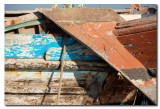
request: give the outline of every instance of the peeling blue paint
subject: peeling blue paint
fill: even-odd
[[[47,60],[61,60],[62,54],[62,48],[64,44],[64,36],[59,34],[48,35],[44,34],[7,34],[9,35],[5,35],[5,51],[4,49],[5,54],[5,58],[44,58]],[[66,53],[65,60],[102,60],[98,57],[84,46],[83,46],[73,38],[69,37],[67,39],[67,44],[66,42],[67,48]],[[49,57],[47,58],[44,57]]]

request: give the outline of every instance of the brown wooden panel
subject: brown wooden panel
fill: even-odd
[[[125,35],[138,33],[148,31],[156,30],[157,28],[157,23],[154,23],[150,24],[143,25],[132,27],[126,28],[118,29],[113,32],[116,36],[120,36]]]
[[[127,25],[135,23],[148,22],[155,20],[157,20],[157,16],[156,15],[154,16],[144,17],[144,18],[132,20],[124,22],[118,23],[117,22],[117,26]]]
[[[117,74],[116,78],[112,84],[111,87],[108,88],[102,91],[100,95],[100,100],[102,104],[113,104],[113,105],[117,104],[121,104],[121,103],[125,98],[131,91],[135,90],[135,87],[131,85],[128,81],[122,78],[118,75]],[[132,100],[134,99],[129,99]]]
[[[157,39],[157,30],[154,30],[152,31],[143,32],[139,33],[133,34],[121,36],[117,36],[118,40],[123,44],[137,43],[150,42],[155,41],[156,43]]]

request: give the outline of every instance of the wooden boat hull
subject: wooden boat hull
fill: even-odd
[[[59,85],[59,83],[60,71],[50,70],[39,70],[41,71],[35,70],[9,70],[5,71],[5,104],[8,105],[56,105],[57,100],[57,96]],[[100,93],[103,82],[109,73],[105,72],[101,72],[81,71],[64,71],[62,83],[62,89],[60,99],[60,105],[92,105],[94,101]]]
[[[108,63],[114,68],[118,71],[127,79],[139,89],[151,100],[156,104],[156,92],[157,87],[156,84],[156,78],[150,76],[148,71],[146,67],[140,62],[131,54],[130,54],[128,50],[124,48],[124,46],[119,42],[117,38],[113,33],[114,30],[115,32],[116,22],[87,22],[87,21],[81,24],[78,24],[75,20],[71,23],[64,20],[55,20],[52,15],[51,13],[51,15],[46,12],[44,14],[52,20],[61,28],[66,32],[76,39],[82,43],[91,50]],[[81,20],[82,19],[78,20],[81,21]]]
[[[49,12],[41,10],[39,11],[43,13],[48,17],[47,21],[55,21],[52,24],[56,23],[59,27],[77,40],[79,41],[75,43],[71,38],[72,43],[70,48],[66,53],[72,53],[67,56],[65,61],[74,59],[77,65],[73,68],[68,69],[71,70],[79,70],[80,67],[82,71],[88,69],[81,68],[76,60],[81,60],[80,64],[82,65],[84,63],[82,60],[88,61],[96,59],[95,61],[103,59],[107,65],[106,69],[115,69],[110,71],[113,75],[108,79],[103,80],[103,85],[100,85],[102,88],[110,90],[115,88],[108,87],[108,81],[112,86],[113,79],[114,81],[117,75],[114,75],[115,70],[119,71],[122,75],[147,96],[150,100],[156,104],[156,77],[152,77],[148,72],[148,69],[123,46],[120,42],[115,34],[113,34],[113,30],[115,32],[116,22],[121,22],[125,20],[123,19],[109,9],[61,9],[51,9]],[[24,36],[26,35],[10,35],[7,40],[11,39],[6,48],[6,57],[5,64],[6,62],[5,68],[8,69],[6,73],[11,70],[14,70],[6,76],[13,76],[15,77],[20,75],[22,73],[15,73],[17,69],[32,70],[27,72],[24,72],[24,74],[28,74],[28,73],[32,74],[33,70],[58,70],[59,63],[56,67],[54,63],[62,59],[60,57],[54,60],[56,56],[54,52],[57,48],[53,49],[52,47],[50,50],[50,46],[54,45],[52,39],[52,35],[29,35],[29,39],[26,37],[27,41],[26,42],[28,45],[26,47],[25,41],[21,41],[17,43],[15,43],[20,45],[16,45],[15,44],[11,37],[17,37],[17,39],[24,39],[20,36]],[[15,29],[20,29],[23,27],[37,25],[44,23],[42,18],[42,22],[38,22],[40,17],[34,16],[31,21],[21,21],[23,18],[17,19],[23,24],[17,24],[20,22],[16,22],[16,25],[12,24],[12,20],[8,25],[5,30],[9,32]],[[84,47],[76,48],[77,52],[78,49],[82,50],[75,60],[76,53],[71,58],[69,57],[73,54],[71,48],[75,49],[76,46],[72,46],[72,44],[75,44],[78,43],[77,46],[81,43],[86,46],[82,49]],[[108,100],[104,99],[107,95],[106,91],[102,91],[100,99],[102,100],[100,104],[106,104]],[[37,44],[41,49],[37,52],[30,51],[29,46],[33,49]],[[38,102],[23,104],[26,105],[42,105],[39,100]],[[12,47],[8,45],[16,46],[16,51],[20,51],[20,53],[14,51],[10,49]],[[50,39],[48,45],[49,48],[44,47],[47,39]],[[90,50],[82,54],[83,50],[88,50],[85,48],[88,48],[94,52],[90,54]],[[36,60],[42,64],[38,65],[32,61],[36,61],[35,57],[40,59]],[[12,103],[7,105],[11,105],[14,104],[21,105],[21,103],[10,101]],[[25,45],[22,51],[17,47],[21,45]],[[30,98],[20,96],[17,98],[22,98],[28,101]],[[63,45],[63,41],[61,39],[62,43],[58,43],[59,49]],[[113,103],[112,100],[109,104],[115,103],[117,97],[115,97]],[[54,105],[54,100],[52,103],[44,104],[47,105]],[[30,41],[34,41],[35,39],[35,43],[31,45]],[[61,17],[58,12],[63,12]],[[21,55],[26,53],[26,50],[29,55]],[[39,75],[38,71],[36,71],[35,75]],[[15,93],[10,90],[12,96]],[[92,66],[93,65],[99,69],[95,64],[93,62]],[[78,14],[74,15],[73,13],[77,12],[78,10]],[[21,59],[15,59],[14,55],[19,57],[15,57]],[[67,105],[71,103],[68,102],[67,104],[64,103],[63,105]],[[58,53],[61,54],[61,49],[60,49]],[[15,96],[17,97],[19,93],[16,93]],[[13,52],[7,52],[7,48],[9,51],[13,51]],[[107,84],[107,87],[104,87],[104,84]],[[91,102],[96,100],[92,98]],[[81,16],[84,12],[85,16]],[[66,65],[70,65],[69,61]],[[105,69],[104,65],[101,69]],[[36,57],[37,53],[40,56]],[[85,106],[85,103],[80,104]],[[127,92],[123,95],[126,96]],[[42,41],[44,43],[38,43]],[[73,62],[72,65],[76,65]],[[9,88],[5,89],[9,91]],[[63,102],[67,102],[64,99]],[[22,74],[21,79],[24,75]],[[104,93],[106,96],[103,97]],[[123,96],[120,100],[122,101]],[[88,67],[90,65],[87,63]],[[7,98],[6,102],[9,100]],[[54,16],[52,15],[54,12]],[[14,91],[18,91],[17,89]],[[36,69],[41,68],[43,69]],[[98,12],[98,14],[95,13]],[[16,74],[16,76],[13,75]],[[25,82],[25,80],[22,81]]]

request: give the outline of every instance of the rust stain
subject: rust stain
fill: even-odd
[[[15,72],[16,74],[16,76],[20,76],[21,75],[17,73],[19,72]]]
[[[18,69],[19,68],[16,64],[15,62],[13,65],[13,69]]]
[[[45,63],[44,66],[44,68],[47,68],[49,64],[50,63]]]
[[[7,27],[15,25],[15,21],[13,20],[9,23],[11,24]]]
[[[40,71],[38,72],[37,73],[32,76],[34,77],[41,77],[42,76],[42,72]]]

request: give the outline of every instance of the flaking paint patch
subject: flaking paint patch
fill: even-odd
[[[43,58],[45,57],[40,54],[52,55],[51,56],[48,60],[60,60],[61,55],[62,51],[62,48],[64,44],[64,36],[59,34],[49,35],[43,34],[39,35],[41,34],[12,34],[14,35],[8,34],[10,35],[6,35],[5,40],[5,58]],[[66,60],[102,60],[85,47],[78,43],[74,38],[68,37],[67,39],[67,43]],[[53,47],[54,47],[54,49],[50,49]],[[82,55],[82,51],[84,55]]]
[[[95,34],[94,37],[98,38],[97,34],[96,36]]]
[[[97,28],[96,26],[96,29],[99,29],[102,25],[103,24],[99,24]]]
[[[135,84],[137,85],[135,86],[143,86],[144,84],[145,83],[141,80],[139,79],[137,80],[130,80]]]
[[[107,31],[107,35],[112,35],[113,34],[112,31]]]

